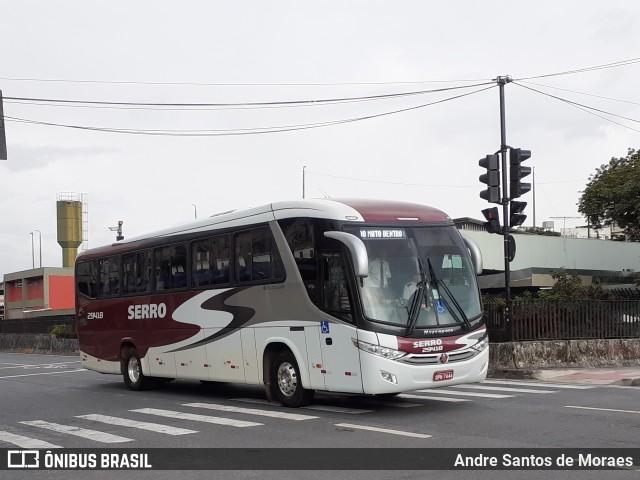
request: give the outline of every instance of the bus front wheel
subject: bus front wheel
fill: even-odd
[[[283,406],[296,408],[307,405],[312,401],[315,391],[306,389],[302,385],[299,366],[292,352],[286,350],[278,353],[271,365],[271,370],[270,379],[275,399],[280,402]]]
[[[126,386],[130,389],[135,391],[144,390],[150,386],[150,379],[143,374],[141,364],[140,358],[136,349],[131,347],[124,355],[124,361],[123,376]]]

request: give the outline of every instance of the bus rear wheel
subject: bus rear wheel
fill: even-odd
[[[136,349],[134,348],[129,348],[124,355],[123,376],[125,385],[130,389],[136,391],[147,389],[151,386],[151,379],[145,376],[142,371],[140,358]]]
[[[307,405],[312,401],[315,391],[306,389],[302,385],[299,367],[292,352],[285,350],[277,354],[271,366],[270,380],[273,394],[276,400],[284,406],[296,408]]]

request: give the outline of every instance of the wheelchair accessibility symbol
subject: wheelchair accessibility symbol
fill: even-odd
[[[328,321],[321,321],[321,333],[324,334],[330,334],[329,323]]]
[[[443,301],[441,300],[437,300],[435,303],[437,313],[441,314],[446,313],[446,307]]]

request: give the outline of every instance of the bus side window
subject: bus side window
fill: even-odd
[[[97,270],[97,266],[95,261],[87,261],[85,262],[78,262],[76,268],[76,277],[78,292],[90,298],[96,298],[98,293]]]
[[[341,253],[336,252],[321,253],[323,268],[323,297],[324,309],[331,312],[344,319],[351,320],[351,305],[350,292],[346,281],[345,266]]]
[[[293,218],[278,221],[283,232],[301,277],[303,283],[309,297],[314,304],[322,309],[321,292],[319,279],[318,262],[316,251],[314,237],[314,223],[311,219],[305,218]]]
[[[150,278],[151,258],[150,251],[142,251],[123,255],[122,259],[123,269],[123,293],[146,293],[150,292]]]
[[[110,257],[99,259],[99,270],[98,293],[100,297],[116,296],[120,294],[120,260],[118,256],[114,256]]]
[[[284,271],[280,257],[273,241],[270,230],[266,227],[261,227],[249,231],[241,232],[235,235],[234,243],[235,245],[235,255],[234,259],[235,267],[235,281],[240,283],[247,282],[280,280],[284,278]]]
[[[178,244],[165,247],[157,248],[154,253],[155,259],[155,290],[159,291],[171,289],[182,288],[187,286],[187,247],[183,244]]]
[[[192,243],[192,286],[199,287],[224,284],[229,282],[229,235],[220,235],[218,236],[199,240]]]

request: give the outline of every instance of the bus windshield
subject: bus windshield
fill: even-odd
[[[367,227],[349,228],[350,232],[360,237],[366,245],[369,258],[369,274],[359,287],[365,316],[374,321],[406,326],[408,335],[416,328],[422,329],[458,325],[468,328],[471,321],[476,320],[482,312],[478,288],[470,256],[455,226],[437,226],[408,228]]]

